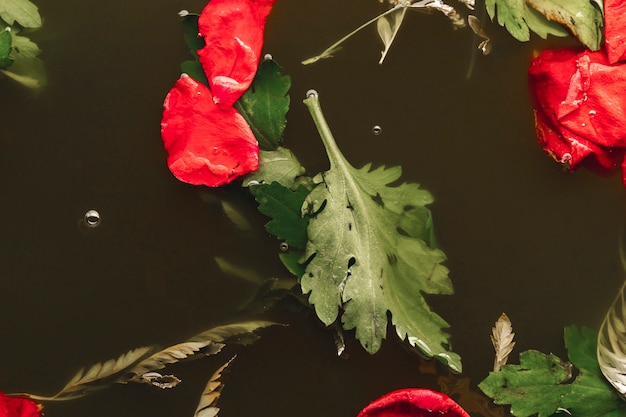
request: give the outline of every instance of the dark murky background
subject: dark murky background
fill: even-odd
[[[147,344],[171,345],[232,316],[256,291],[255,286],[221,272],[212,258],[220,256],[269,276],[285,275],[277,257],[278,243],[262,229],[266,219],[255,211],[245,191],[235,186],[215,191],[179,183],[168,172],[159,133],[162,100],[179,75],[179,62],[188,58],[177,13],[181,8],[200,12],[204,0],[112,1],[90,4],[75,0],[38,2],[45,24],[32,38],[41,45],[50,83],[37,97],[6,79],[1,80],[0,204],[0,391],[53,394],[80,368]],[[373,27],[352,39],[336,57],[305,68],[298,62],[319,52],[348,31],[385,9],[374,0],[278,0],[267,26],[266,48],[292,78],[291,104],[285,142],[313,173],[327,168],[323,146],[301,101],[309,88],[316,88],[340,147],[352,164],[402,164],[405,180],[419,182],[436,196],[432,208],[439,241],[447,256],[456,295],[430,298],[432,308],[450,322],[454,350],[463,357],[464,373],[475,384],[486,376],[494,361],[488,332],[503,310],[511,317],[518,338],[512,361],[520,351],[533,348],[565,357],[561,330],[571,323],[597,328],[624,277],[616,250],[624,217],[623,189],[619,175],[602,179],[583,170],[573,175],[564,172],[537,146],[526,84],[526,71],[532,49],[557,45],[554,41],[519,44],[494,24],[486,27],[494,39],[494,51],[487,57],[477,56],[473,75],[465,79],[474,41],[470,29],[455,31],[443,16],[409,13],[383,67],[377,64],[381,47]],[[266,317],[290,323],[290,327],[267,329],[255,345],[170,369],[184,380],[178,388],[163,392],[145,385],[116,386],[83,399],[46,406],[46,416],[192,416],[207,379],[233,352],[239,354],[227,377],[219,416],[308,416],[349,417],[379,395],[400,387],[423,386],[438,389],[437,377],[391,337],[373,358],[351,341],[348,360],[337,359],[331,335],[310,315],[281,309]],[[230,201],[245,212],[254,224],[251,232],[239,232],[207,196]],[[92,207],[100,211],[103,224],[92,231],[78,226],[85,212]],[[381,125],[382,135],[372,135],[372,126]]]

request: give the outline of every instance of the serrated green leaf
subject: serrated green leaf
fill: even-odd
[[[570,30],[572,34],[578,38],[583,45],[593,51],[599,50],[601,45],[603,33],[602,27],[603,23],[602,11],[595,6],[590,0],[525,0],[528,5],[542,14],[549,20],[554,21],[566,26]]]
[[[275,181],[288,188],[292,189],[296,180],[304,174],[305,170],[290,149],[279,147],[273,151],[260,151],[260,158],[259,169],[246,176],[243,182],[244,187],[256,183],[264,183],[268,184]]]
[[[237,102],[235,106],[248,122],[262,150],[275,150],[281,145],[283,132],[286,125],[286,116],[290,103],[290,98],[288,94],[291,84],[290,77],[282,74],[281,68],[273,59],[264,59],[260,64],[251,86]]]
[[[11,35],[8,31],[4,30],[0,32],[0,69],[7,69],[14,61],[9,57],[11,50],[12,43],[12,39]]]
[[[488,13],[492,21],[497,19],[498,23],[506,28],[513,37],[520,41],[524,42],[530,40],[530,32],[528,26],[524,21],[525,11],[526,8],[523,0],[486,0],[485,4]]]
[[[407,340],[428,356],[434,356],[456,370],[461,371],[460,357],[448,350],[448,335],[441,330],[449,325],[431,310],[421,294],[449,294],[453,292],[447,269],[442,265],[445,255],[422,240],[412,236],[406,229],[414,230],[405,223],[421,216],[405,217],[405,212],[421,208],[433,201],[431,194],[415,184],[404,183],[397,186],[389,186],[401,176],[401,167],[371,169],[370,163],[360,169],[353,168],[340,152],[322,114],[317,94],[310,94],[305,101],[321,135],[330,161],[330,169],[319,176],[319,183],[306,199],[302,210],[313,215],[308,227],[307,259],[312,257],[301,280],[302,292],[310,293],[309,300],[315,307],[318,316],[327,326],[336,321],[342,309],[341,321],[345,329],[356,329],[356,336],[368,352],[373,353],[379,349],[387,328],[387,312],[391,312],[393,322],[400,337]]]
[[[579,329],[573,326],[565,328],[565,341],[570,359],[578,369],[578,374],[573,372],[572,365],[563,361],[553,354],[547,355],[534,350],[526,351],[520,354],[520,365],[504,365],[499,372],[491,372],[488,377],[479,384],[479,388],[497,404],[510,404],[512,414],[518,417],[526,417],[536,414],[540,417],[548,417],[560,410],[565,410],[573,416],[591,416],[624,415],[626,403],[620,400],[616,393],[601,375],[595,355],[596,347],[596,333],[586,328]]]
[[[570,34],[568,30],[559,23],[548,19],[545,15],[528,6],[528,2],[524,0],[486,0],[485,4],[489,15],[492,20],[497,20],[499,24],[505,27],[513,37],[520,41],[524,42],[529,40],[531,31],[545,39],[549,35],[562,37]]]
[[[307,243],[307,227],[309,219],[301,214],[301,208],[304,201],[309,192],[305,187],[300,187],[294,191],[292,191],[277,182],[271,182],[273,183],[256,185],[253,192],[256,200],[259,204],[259,211],[272,219],[265,226],[267,231],[281,240],[285,241],[290,248],[304,249]]]
[[[34,28],[40,27],[42,23],[40,14],[39,14],[37,6],[28,0],[2,0],[0,3],[0,18],[8,24],[12,25],[16,22],[23,27]]]

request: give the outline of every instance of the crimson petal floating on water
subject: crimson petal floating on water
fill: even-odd
[[[0,417],[41,417],[41,408],[33,400],[21,397],[13,397],[7,396],[0,392]]]
[[[384,395],[371,403],[358,413],[358,417],[470,417],[468,413],[458,404],[445,394],[427,389],[419,388],[409,388],[394,391]]]
[[[200,35],[204,38],[206,45],[203,49],[198,50],[199,59],[209,81],[215,103],[221,108],[226,108],[232,106],[250,86],[254,78],[260,58],[261,50],[263,44],[265,23],[275,0],[211,0],[201,13],[198,23]]]
[[[259,149],[258,144],[249,126],[243,117],[232,107],[221,110],[214,102],[212,93],[205,85],[197,82],[187,75],[183,75],[169,92],[164,102],[164,110],[161,126],[161,135],[168,154],[167,162],[170,170],[179,180],[190,184],[216,187],[230,182],[239,177],[257,169],[259,161]]]

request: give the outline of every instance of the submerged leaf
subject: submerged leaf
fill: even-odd
[[[530,30],[542,37],[546,38],[548,34],[555,36],[568,36],[569,32],[559,23],[551,21],[543,14],[531,8],[526,0],[486,0],[485,4],[490,18],[506,28],[513,37],[520,41],[524,42],[530,40]]]
[[[218,415],[219,409],[217,403],[223,388],[223,384],[220,379],[224,371],[237,356],[233,356],[230,360],[223,365],[214,372],[206,386],[202,394],[198,405],[194,414],[194,417],[214,417]]]
[[[0,33],[0,69],[6,69],[13,63],[13,59],[10,58],[9,55],[11,51],[12,41],[12,37],[9,31],[3,30]]]
[[[20,83],[28,88],[37,89],[46,85],[47,81],[47,75],[44,66],[43,61],[37,57],[41,51],[37,45],[26,37],[18,35],[11,31],[12,41],[12,46],[9,58],[13,60],[12,66],[5,70],[0,70],[2,73]]]
[[[301,281],[303,293],[310,293],[309,300],[315,307],[318,317],[327,325],[334,323],[343,309],[341,320],[345,329],[356,329],[356,336],[368,352],[373,353],[379,349],[387,329],[387,313],[391,312],[392,321],[400,338],[419,348],[425,355],[434,356],[455,370],[461,370],[460,357],[448,350],[448,335],[441,330],[449,325],[439,316],[431,311],[422,294],[449,294],[453,292],[447,269],[441,264],[445,259],[443,252],[430,246],[423,240],[414,236],[425,228],[421,223],[430,221],[429,211],[424,207],[433,201],[431,194],[414,183],[404,183],[397,186],[388,185],[400,179],[401,167],[371,169],[371,163],[360,169],[353,168],[340,152],[322,114],[317,95],[311,93],[305,101],[322,137],[330,162],[330,169],[319,176],[319,183],[307,198],[302,211],[313,216],[309,222],[306,258],[312,258]]]
[[[269,184],[275,181],[288,188],[293,190],[295,182],[305,173],[305,169],[299,162],[291,150],[283,147],[279,147],[275,150],[271,151],[260,151],[259,161],[259,168],[245,177],[243,184],[245,187],[258,183],[262,183]]]
[[[494,361],[494,371],[500,370],[501,366],[505,365],[512,350],[515,345],[513,339],[516,334],[512,332],[512,328],[510,320],[506,314],[502,313],[492,329],[491,341],[496,353]]]

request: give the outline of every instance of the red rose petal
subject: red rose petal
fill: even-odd
[[[7,396],[0,392],[0,417],[41,417],[41,411],[39,405],[31,399],[20,397],[13,397]]]
[[[215,102],[223,109],[232,106],[252,83],[259,63],[261,50],[263,44],[265,23],[275,0],[211,0],[203,10],[198,21],[200,35],[204,38],[206,46],[198,52],[200,61],[209,81]]]
[[[257,169],[259,161],[259,149],[258,144],[249,126],[243,117],[232,107],[222,110],[215,105],[211,91],[203,84],[197,82],[184,74],[169,92],[164,103],[164,110],[161,126],[161,135],[168,154],[168,165],[171,172],[181,181],[192,184],[216,187],[230,182],[239,177]]]
[[[554,51],[544,51],[533,61],[529,70],[529,83],[534,102],[537,134],[542,147],[558,161],[569,165],[570,170],[575,170],[581,162],[587,167],[599,172],[606,172],[612,170],[621,163],[623,151],[626,147],[626,97],[622,92],[626,86],[626,66],[609,66],[604,51],[593,52],[575,49],[563,49]]]
[[[470,417],[468,413],[458,404],[445,394],[427,389],[417,388],[409,388],[394,391],[384,395],[371,403],[358,413],[357,417],[457,417]]]
[[[605,43],[609,63],[613,64],[618,61],[626,59],[626,2],[623,0],[604,0],[604,21]]]

